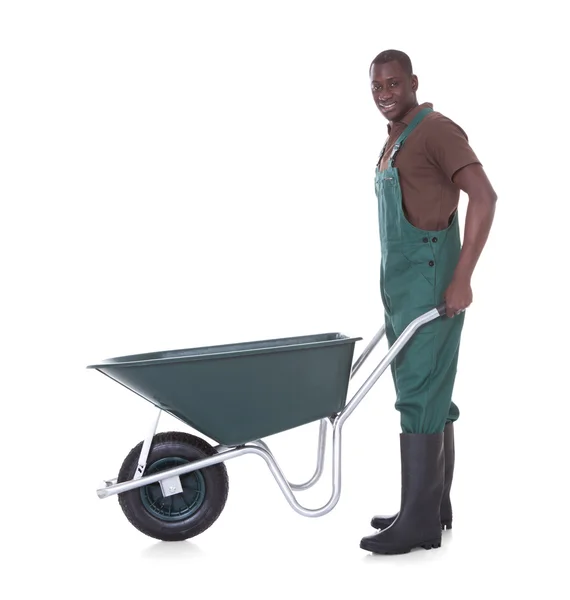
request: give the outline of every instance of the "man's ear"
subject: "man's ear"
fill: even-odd
[[[415,92],[417,92],[419,85],[418,78],[416,75],[412,75],[412,90]]]

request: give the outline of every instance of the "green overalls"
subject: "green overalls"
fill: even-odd
[[[381,250],[380,289],[385,312],[386,336],[390,347],[410,322],[421,314],[436,307],[443,301],[443,295],[452,278],[459,256],[461,245],[457,211],[446,229],[437,231],[424,231],[410,224],[403,211],[402,196],[398,173],[394,162],[406,139],[432,109],[427,107],[417,115],[396,141],[386,169],[381,171],[379,166],[386,147],[382,150],[375,175],[375,187],[378,200]],[[450,318],[439,318],[421,327],[390,364],[397,395],[395,407],[400,412],[402,433],[437,433],[443,431],[446,422],[455,421],[459,416],[459,409],[451,400],[457,367],[459,347],[465,312]]]

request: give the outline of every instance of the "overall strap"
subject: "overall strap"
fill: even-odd
[[[395,159],[397,153],[401,148],[404,142],[411,133],[420,123],[424,118],[428,114],[434,110],[429,107],[425,107],[427,108],[422,109],[409,124],[399,137],[394,145],[392,152],[390,156],[390,166],[393,167]]]
[[[419,112],[402,133],[397,140],[392,151],[390,158],[390,166],[393,167],[396,154],[400,149],[402,145],[411,132],[416,128],[426,115],[433,111],[431,107],[426,107]],[[379,156],[378,163],[379,164],[383,157],[390,137],[388,137]]]

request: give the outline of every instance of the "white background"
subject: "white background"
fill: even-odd
[[[0,20],[2,263],[2,451],[1,536],[3,551],[2,597],[110,597],[295,598],[363,596],[458,598],[470,592],[495,597],[524,590],[550,598],[567,598],[568,523],[567,518],[568,328],[567,324],[568,224],[566,78],[567,34],[557,2],[497,2],[466,5],[455,2],[269,2],[3,1]],[[399,495],[399,420],[387,372],[345,426],[343,489],[339,505],[325,517],[310,520],[292,512],[263,462],[252,456],[229,462],[230,492],[225,511],[211,529],[192,541],[168,545],[143,536],[126,521],[115,499],[99,500],[94,492],[101,479],[115,477],[124,456],[142,438],[154,413],[151,405],[85,366],[121,354],[334,331],[362,337],[357,353],[381,325],[374,166],[387,126],[371,99],[367,70],[374,56],[388,47],[408,52],[420,82],[418,101],[426,101],[464,127],[499,196],[495,225],[473,280],[474,302],[467,315],[456,393],[462,416],[456,427],[457,461],[453,495],[455,521],[440,550],[395,557],[372,557],[358,547],[374,512],[397,511]],[[314,466],[318,425],[314,424],[267,439],[290,480],[308,479]],[[310,507],[327,502],[330,482],[327,471],[320,488],[300,497]],[[183,423],[166,416],[159,429],[191,431]],[[468,199],[461,197],[462,223]]]

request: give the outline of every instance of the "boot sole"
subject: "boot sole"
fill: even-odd
[[[421,548],[429,550],[441,547],[441,539],[437,540],[434,540],[417,543],[412,545],[402,546],[398,548],[386,548],[378,547],[372,543],[361,542],[360,548],[376,554],[390,555],[410,553],[414,548]]]

